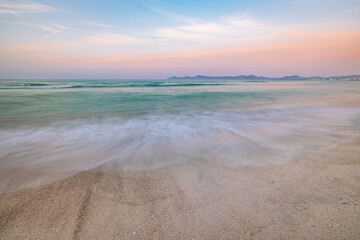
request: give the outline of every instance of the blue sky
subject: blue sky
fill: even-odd
[[[0,1],[0,29],[1,33],[0,46],[0,78],[164,78],[170,75],[187,75],[198,74],[221,75],[253,74],[274,76],[290,74],[318,75],[355,74],[359,65],[360,1],[344,0],[237,1],[233,0],[211,1],[166,1],[162,0],[104,1],[91,0],[63,1],[56,0],[44,1]]]

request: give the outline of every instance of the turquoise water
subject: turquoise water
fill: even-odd
[[[356,103],[360,94],[360,82],[340,81],[271,81],[263,82],[245,81],[125,80],[13,80],[0,80],[0,169],[15,169],[19,168],[49,174],[75,172],[108,165],[112,168],[128,171],[155,169],[202,159],[212,160],[231,167],[256,166],[268,166],[291,160],[293,155],[306,151],[325,148],[340,140],[353,138],[359,126],[360,109]],[[4,181],[12,176],[4,176],[0,181]]]
[[[261,107],[297,98],[323,96],[329,96],[339,94],[355,94],[359,92],[359,82],[306,82],[302,81],[284,82],[254,82],[224,81],[191,81],[179,80],[175,81],[153,80],[82,80],[66,81],[14,80],[11,85],[8,80],[0,80],[0,110],[1,114],[0,127],[12,127],[28,125],[47,125],[74,119],[85,119],[89,120],[115,118],[124,119],[164,115],[169,114],[177,115],[198,114],[228,111],[233,112],[246,111],[255,106]]]

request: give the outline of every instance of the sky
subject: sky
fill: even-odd
[[[360,0],[217,0],[46,0],[0,0],[0,78],[4,79],[24,78],[61,79],[163,79],[172,76],[203,75],[220,76],[253,75],[275,77],[290,75],[313,76],[326,76],[360,74]]]

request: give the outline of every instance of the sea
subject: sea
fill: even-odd
[[[41,184],[50,179],[92,169],[102,169],[106,171],[150,171],[198,161],[205,161],[231,168],[241,168],[272,167],[291,161],[297,156],[310,151],[323,151],[343,141],[350,141],[359,137],[358,132],[360,128],[360,81],[315,81],[307,80],[251,81],[214,79],[209,80],[44,80],[0,80],[0,191],[7,191]]]

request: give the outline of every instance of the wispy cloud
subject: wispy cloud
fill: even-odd
[[[91,21],[85,21],[80,24],[82,24],[92,26],[104,28],[111,28],[115,29],[120,28],[119,26],[107,24],[97,22]]]
[[[51,48],[45,47],[32,46],[20,45],[16,45],[12,46],[12,49],[20,51],[36,52],[39,51],[46,51],[50,49]]]
[[[83,44],[98,46],[118,45],[123,44],[140,42],[141,40],[137,38],[125,35],[117,34],[98,34],[96,35],[90,36],[88,37],[84,40],[79,42],[80,45]]]
[[[181,22],[188,23],[188,24],[197,22],[199,19],[192,18],[184,16],[180,14],[177,14],[173,12],[165,10],[162,8],[158,6],[161,2],[156,0],[147,0],[142,2],[142,4],[148,9],[158,14],[166,16],[166,17],[176,21]]]
[[[31,1],[15,2],[3,1],[5,2],[0,2],[0,13],[7,14],[17,15],[26,14],[40,13],[53,12],[58,10],[57,8],[47,5]]]
[[[52,34],[47,39],[53,39],[52,43],[46,44],[41,46],[37,45],[31,45],[17,46],[13,49],[30,52],[45,51],[50,53],[69,52],[80,53],[86,55],[88,52],[94,55],[144,55],[173,53],[185,51],[201,50],[214,48],[219,48],[250,44],[255,39],[265,38],[282,29],[281,27],[264,23],[260,21],[249,18],[246,13],[238,16],[225,17],[212,21],[199,20],[191,23],[184,23],[181,25],[155,28],[145,32],[133,34],[129,34],[123,33],[117,29],[114,31],[116,26],[108,25],[106,29],[100,32],[95,30],[87,32],[79,27],[84,24],[95,25],[100,27],[105,24],[94,22],[81,22],[79,26],[73,26],[71,27],[53,23],[35,24],[27,24]],[[60,40],[57,36],[62,36]]]
[[[46,32],[51,33],[51,35],[55,35],[64,34],[70,35],[69,34],[74,37],[84,37],[88,35],[90,33],[89,32],[79,27],[69,27],[61,24],[55,23],[49,23],[39,24],[33,23],[35,24],[21,22],[17,24],[30,26],[38,28]]]
[[[37,24],[33,24],[33,26],[34,26],[43,30],[43,31],[50,32],[52,34],[57,34],[62,32],[67,29],[65,28],[67,27],[60,26],[62,25],[55,24],[43,25]]]
[[[255,38],[261,37],[272,33],[276,31],[281,30],[280,26],[264,23],[250,18],[245,14],[237,16],[223,18],[216,21],[199,22],[171,27],[162,27],[157,29],[155,34],[156,36],[168,39],[174,39],[194,42],[208,40],[214,40],[224,42]]]
[[[157,73],[159,76],[166,77],[172,74],[179,75],[193,75],[201,73],[211,75],[222,75],[227,74],[232,75],[241,74],[250,74],[255,71],[259,71],[259,65],[262,65],[261,75],[291,74],[293,72],[303,73],[310,76],[312,71],[319,71],[323,74],[328,74],[331,67],[337,71],[347,71],[347,69],[354,69],[354,65],[359,62],[360,51],[354,51],[355,42],[353,38],[359,39],[359,32],[345,32],[341,33],[337,32],[323,32],[313,31],[311,32],[290,32],[284,33],[278,38],[286,38],[285,43],[270,42],[266,40],[256,46],[200,51],[190,51],[167,54],[159,54],[144,56],[115,56],[111,57],[101,56],[88,57],[88,56],[54,54],[40,53],[36,56],[37,60],[46,65],[55,65],[60,68],[63,66],[74,68],[81,68],[84,66],[92,70],[98,69],[106,69],[111,72],[119,74],[124,69],[130,74],[136,76],[140,73],[145,75]],[[317,40],[322,38],[322,42]],[[324,40],[328,41],[324,45]],[[184,73],[184,66],[186,70]]]
[[[96,49],[101,51],[103,47],[112,46],[110,47],[128,46],[133,44],[133,48],[135,46],[134,44],[140,43],[144,40],[125,35],[117,34],[96,34],[94,35],[90,35],[82,38],[77,41],[71,41],[60,43],[54,43],[47,45],[37,46],[39,45],[13,45],[9,48],[16,51],[31,52],[61,52],[67,49],[68,50],[76,52],[77,50],[86,49],[92,49],[92,50]],[[58,32],[55,28],[48,31]],[[47,26],[38,26],[43,27],[47,30]]]
[[[330,19],[340,16],[348,14],[353,12],[358,11],[360,10],[360,7],[356,8],[355,8],[340,12],[324,17],[319,19],[313,22],[315,23],[324,21]]]

